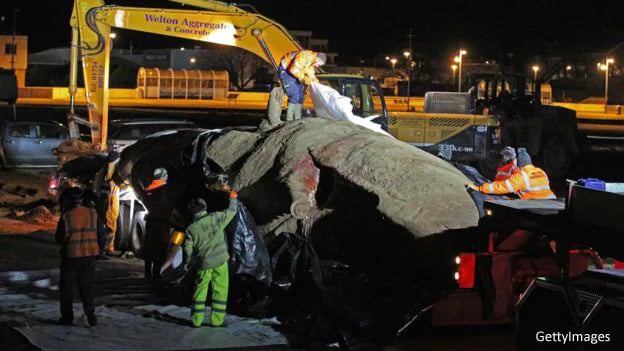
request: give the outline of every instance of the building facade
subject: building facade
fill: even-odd
[[[11,35],[0,35],[0,68],[10,70],[14,70],[17,78],[18,87],[25,87],[25,82],[26,72],[28,61],[28,40],[27,36]]]

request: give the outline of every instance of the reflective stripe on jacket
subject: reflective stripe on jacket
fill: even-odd
[[[521,168],[519,173],[514,174],[508,179],[501,181],[495,181],[491,183],[484,183],[479,188],[480,192],[491,194],[502,194],[515,193],[522,199],[555,199],[556,197],[550,189],[548,177],[544,171],[532,165],[528,165]]]
[[[68,211],[63,215],[63,219],[65,226],[65,235],[63,239],[65,244],[65,248],[64,252],[66,257],[79,257],[96,256],[100,253],[97,238],[97,215],[95,209],[79,206]]]
[[[280,61],[280,65],[286,69],[289,73],[299,80],[309,84],[312,82],[319,82],[315,76],[314,65],[317,59],[317,55],[314,51],[306,50],[296,51],[287,53]]]
[[[513,161],[501,166],[497,169],[497,172],[494,180],[497,181],[503,181],[510,178],[513,174],[519,173],[520,171],[519,167],[516,165],[516,161],[515,160]]]

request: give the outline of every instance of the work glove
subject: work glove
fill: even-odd
[[[312,84],[313,83],[317,83],[319,82],[317,78],[315,77],[311,77],[311,78],[306,76],[303,80],[306,85],[308,86]]]
[[[477,186],[473,183],[467,183],[466,185],[465,183],[466,189],[471,189],[475,191],[479,191],[479,187]]]

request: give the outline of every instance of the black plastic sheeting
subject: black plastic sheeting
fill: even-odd
[[[261,237],[257,232],[255,222],[253,218],[242,202],[239,202],[237,214],[226,229],[226,240],[230,257],[229,263],[229,267],[231,274],[245,275],[253,278],[259,282],[267,285],[271,283],[272,272],[269,254],[267,249]]]
[[[85,183],[88,183],[95,174],[105,166],[107,165],[107,154],[98,154],[96,155],[82,156],[66,162],[59,170],[59,172],[71,178],[76,178]]]
[[[370,348],[371,344],[383,345],[408,330],[441,295],[433,295],[415,286],[407,286],[400,272],[407,267],[396,266],[393,272],[351,266],[339,261],[319,258],[310,242],[300,234],[283,233],[268,245],[273,273],[271,296],[274,302],[271,312],[280,317],[287,332],[292,346],[310,349],[321,349],[325,345],[337,342],[344,349],[357,346],[362,343]],[[424,240],[436,240],[437,237]],[[436,262],[432,265],[441,267]]]
[[[285,233],[276,238],[269,246],[269,250],[271,257],[270,262],[274,277],[274,285],[285,291],[289,290],[301,275],[305,274],[309,274],[311,279],[317,284],[321,284],[322,276],[317,256],[313,248],[303,236],[297,234]]]

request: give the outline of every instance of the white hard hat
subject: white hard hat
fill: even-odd
[[[166,169],[164,168],[156,168],[153,173],[153,179],[157,179],[165,181],[167,181],[168,177],[168,174]]]

